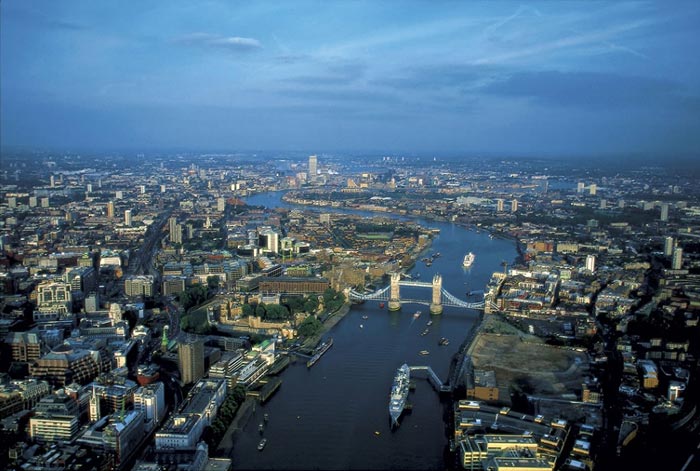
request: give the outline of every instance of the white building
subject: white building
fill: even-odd
[[[134,409],[142,411],[146,422],[146,429],[151,430],[160,423],[164,416],[166,407],[164,392],[164,386],[162,382],[155,382],[139,388],[135,391],[133,396],[134,402]]]
[[[587,255],[586,257],[585,268],[592,273],[595,272],[595,268],[596,258],[594,255]]]

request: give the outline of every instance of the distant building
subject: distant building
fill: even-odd
[[[669,236],[665,238],[664,247],[664,255],[670,257],[673,255],[673,251],[675,246],[675,241],[673,237]]]
[[[681,247],[677,247],[673,250],[672,263],[672,269],[676,270],[680,270],[682,268],[683,250]]]
[[[124,225],[130,227],[132,224],[132,210],[128,209],[124,211]]]
[[[511,212],[514,213],[518,211],[518,201],[517,199],[513,199],[511,202]]]
[[[596,266],[595,268],[596,261],[596,257],[593,255],[587,255],[586,258],[585,265],[585,269],[591,273],[595,272]]]
[[[321,294],[331,286],[329,282],[326,278],[308,277],[289,277],[279,276],[281,277],[265,278],[260,280],[258,287],[260,293],[274,293],[297,294]]]
[[[310,155],[308,161],[308,172],[307,181],[310,183],[314,183],[317,178],[317,155]]]
[[[500,198],[496,200],[497,206],[497,211],[499,212],[503,212],[504,210],[504,200]]]
[[[153,296],[154,278],[152,275],[138,275],[134,276],[130,276],[126,278],[124,284],[126,296],[133,297],[148,297]]]

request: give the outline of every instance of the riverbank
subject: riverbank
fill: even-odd
[[[336,312],[327,315],[322,324],[322,328],[320,332],[314,336],[306,339],[301,347],[304,349],[314,349],[323,335],[329,331],[348,314],[351,308],[351,304],[346,301]]]
[[[240,406],[233,420],[221,440],[216,450],[216,455],[230,457],[233,450],[233,446],[239,432],[243,429],[250,419],[255,410],[256,400],[248,396]]]

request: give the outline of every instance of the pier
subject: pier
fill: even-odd
[[[425,371],[427,374],[427,378],[429,382],[434,388],[437,392],[442,393],[448,393],[452,392],[452,387],[449,383],[447,384],[443,383],[439,376],[434,372],[430,366],[409,366],[409,370],[412,372],[417,371]]]
[[[266,402],[275,391],[281,386],[282,380],[277,377],[272,378],[268,378],[260,381],[261,387],[258,389],[253,390],[249,390],[246,394],[247,397],[251,397],[257,399],[262,403]]]

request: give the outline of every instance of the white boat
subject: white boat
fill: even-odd
[[[470,252],[466,255],[465,256],[463,262],[463,266],[468,268],[469,267],[472,265],[475,259],[475,255],[471,252]]]
[[[419,310],[417,311],[413,314],[414,319],[415,318],[416,318],[420,317],[421,313],[421,311]]]
[[[264,438],[259,442],[257,449],[258,448],[259,451],[262,451],[264,448],[267,442],[267,440],[268,439]]]

